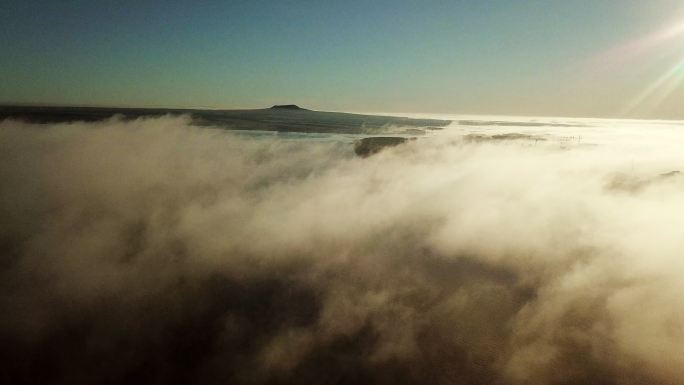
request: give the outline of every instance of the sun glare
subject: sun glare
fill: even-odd
[[[622,116],[630,115],[638,111],[642,111],[647,110],[652,111],[656,109],[674,93],[684,80],[684,57],[680,56],[678,60],[674,65],[670,67],[659,77],[650,83],[645,89],[629,102],[621,112]],[[624,46],[620,51],[627,52],[631,51],[634,54],[639,56],[647,54],[651,49],[662,46],[667,43],[671,43],[673,40],[684,41],[684,21],[676,23],[658,31],[648,36],[631,42]]]
[[[684,79],[684,59],[672,67],[664,74],[659,78],[653,82],[640,94],[635,98],[626,106],[621,115],[628,115],[644,107],[656,108],[664,102],[679,86]]]

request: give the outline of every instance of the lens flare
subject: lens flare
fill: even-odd
[[[663,75],[651,84],[640,94],[627,105],[621,114],[623,116],[631,114],[643,107],[646,103],[652,109],[656,108],[663,102],[677,89],[684,79],[684,58],[672,67]]]
[[[679,21],[645,36],[631,41],[609,50],[595,58],[594,62],[599,67],[624,65],[628,60],[640,58],[652,58],[658,55],[667,49],[671,52],[677,45],[672,43],[682,42],[684,37],[684,22]],[[676,63],[668,68],[665,72],[650,83],[620,111],[620,116],[628,116],[636,113],[653,112],[674,93],[684,80],[684,58],[680,55]]]
[[[593,62],[597,64],[601,63],[604,65],[612,63],[623,63],[629,59],[645,55],[655,49],[663,46],[663,45],[684,35],[684,22],[678,22],[658,30],[649,34],[613,47],[593,58]]]

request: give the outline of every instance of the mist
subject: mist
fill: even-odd
[[[626,121],[573,121],[574,125],[457,125],[364,158],[355,156],[351,138],[316,140],[240,135],[230,131],[192,126],[186,118],[164,117],[123,121],[38,125],[9,120],[0,122],[0,380],[9,384],[189,384],[625,384],[684,383],[684,265],[682,261],[684,217],[682,129],[679,123]]]

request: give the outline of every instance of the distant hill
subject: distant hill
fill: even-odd
[[[288,105],[275,105],[270,109],[274,109],[293,110],[305,110],[309,111],[306,109],[304,109],[296,105],[292,104]]]
[[[143,117],[157,117],[165,115],[187,115],[191,117],[193,124],[201,126],[214,126],[229,129],[274,131],[283,132],[324,133],[375,134],[394,131],[398,128],[415,130],[439,129],[452,123],[448,120],[426,119],[417,119],[404,117],[382,116],[308,110],[295,105],[278,105],[270,108],[249,110],[210,110],[188,109],[138,108],[63,107],[47,106],[42,107],[30,106],[0,106],[0,120],[11,118],[37,123],[58,123],[82,121],[90,122],[103,120],[118,116],[124,119],[135,119]]]
[[[357,155],[363,157],[367,157],[379,152],[388,147],[394,147],[407,142],[409,139],[402,137],[367,137],[369,138],[364,138],[355,142],[354,150]]]

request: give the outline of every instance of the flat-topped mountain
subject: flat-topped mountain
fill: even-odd
[[[291,110],[302,110],[309,111],[306,109],[302,108],[297,105],[293,104],[289,104],[287,105],[275,105],[270,108],[272,109]]]
[[[30,106],[0,106],[0,120],[11,118],[36,123],[58,123],[82,121],[101,121],[117,116],[123,119],[135,119],[145,117],[157,117],[167,115],[177,116],[182,115],[190,116],[194,125],[219,127],[227,129],[314,133],[380,134],[403,129],[412,131],[431,129],[439,129],[448,125],[452,121],[432,119],[417,119],[404,117],[371,115],[307,110],[295,105],[278,105],[264,109],[240,110],[173,109],[159,108],[125,108]]]

